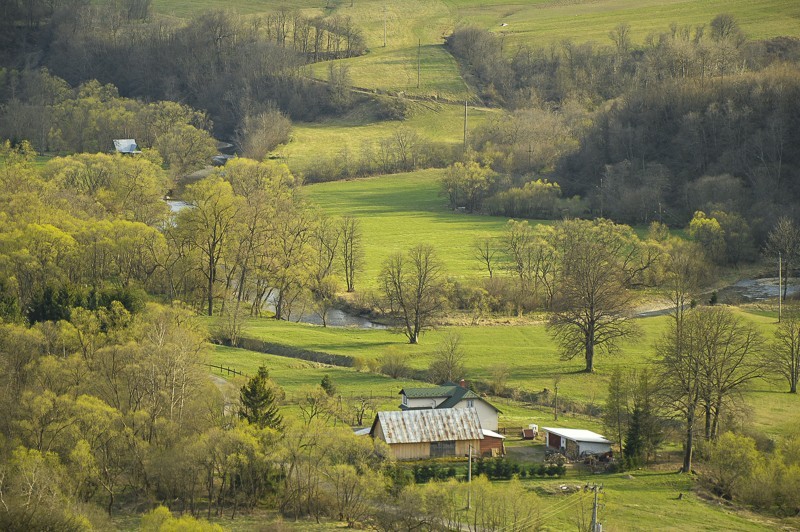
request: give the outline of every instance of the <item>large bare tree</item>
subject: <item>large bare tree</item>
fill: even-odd
[[[772,347],[772,353],[767,363],[773,371],[787,380],[790,393],[797,393],[797,385],[800,378],[800,309],[795,307],[786,312],[775,334],[776,340]]]
[[[785,302],[788,288],[788,280],[791,272],[791,268],[796,264],[800,253],[800,230],[792,219],[784,216],[779,219],[769,234],[765,249],[766,254],[771,255],[780,259],[780,267],[783,279],[783,293],[780,295]]]
[[[347,292],[353,292],[355,289],[355,276],[363,267],[364,257],[362,239],[361,223],[358,219],[351,216],[344,216],[340,223],[339,230],[341,237],[341,256],[344,268]]]
[[[446,302],[443,292],[443,266],[431,245],[423,244],[411,248],[405,255],[399,252],[389,257],[384,264],[380,277],[380,284],[391,310],[401,321],[404,333],[412,345],[418,343],[421,332],[431,326],[432,321],[445,306]]]
[[[628,289],[655,260],[656,256],[638,238],[629,227],[617,225],[603,219],[594,221],[570,220],[560,222],[553,235],[554,243],[561,256],[561,271],[558,289],[553,303],[554,311],[549,325],[552,335],[560,345],[563,359],[570,359],[582,355],[586,361],[585,372],[593,372],[596,352],[614,353],[619,341],[636,334],[636,328],[629,318],[635,301]]]
[[[714,439],[718,433],[721,413],[746,383],[762,375],[762,365],[759,359],[762,344],[759,334],[750,326],[744,323],[725,307],[701,307],[688,312],[680,327],[676,326],[670,329],[661,340],[657,348],[661,370],[661,385],[666,405],[683,421],[685,430],[683,472],[691,471],[695,433],[697,429],[698,416],[704,416],[706,439]]]

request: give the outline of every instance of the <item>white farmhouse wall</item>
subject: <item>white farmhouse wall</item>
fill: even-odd
[[[407,398],[407,402],[405,406],[412,409],[423,408],[435,408],[447,398],[443,397],[441,398]]]
[[[498,414],[497,410],[493,408],[483,401],[478,399],[472,399],[473,403],[472,407],[476,409],[481,424],[481,428],[496,431],[498,430]],[[468,408],[468,402],[471,399],[465,399],[456,404],[454,408]]]

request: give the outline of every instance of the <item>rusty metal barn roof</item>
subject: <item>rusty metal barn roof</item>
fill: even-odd
[[[386,442],[390,444],[403,443],[417,443],[437,441],[452,441],[475,440],[483,439],[483,434],[477,412],[474,408],[465,408],[461,409],[434,409],[378,412],[371,434],[374,434],[375,424],[380,422]]]

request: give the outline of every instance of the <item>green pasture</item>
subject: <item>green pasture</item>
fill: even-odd
[[[229,0],[153,0],[153,10],[159,13],[180,17],[187,17],[207,9],[229,9],[244,14],[257,14],[271,12],[283,8],[302,11],[310,15],[317,14],[349,16],[360,26],[371,53],[383,47],[384,18],[386,22],[386,48],[403,50],[416,46],[419,40],[425,45],[442,43],[443,37],[462,25],[476,25],[503,34],[510,49],[519,44],[547,44],[568,39],[578,42],[594,41],[609,44],[608,32],[621,22],[630,24],[633,41],[640,45],[648,34],[668,31],[670,24],[674,22],[680,26],[706,24],[717,14],[728,13],[734,15],[748,38],[759,39],[783,35],[797,36],[800,32],[800,4],[793,0],[764,0],[758,1],[736,0],[664,0],[656,2],[640,0],[579,0],[573,1],[551,0],[532,0],[528,2],[513,2],[506,0],[399,0],[390,3],[376,0],[332,0],[328,2],[303,0]]]
[[[398,410],[400,400],[399,391],[406,387],[424,387],[432,384],[408,379],[395,379],[368,371],[333,366],[235,348],[216,346],[209,357],[210,363],[229,367],[253,376],[262,364],[269,369],[270,377],[284,389],[289,406],[284,408],[284,412],[299,414],[293,406],[310,390],[317,387],[326,374],[332,380],[343,399],[362,397],[371,397],[378,410]],[[532,422],[552,420],[553,412],[549,409],[527,406],[518,401],[494,397],[489,400],[501,410],[500,425],[506,427],[523,427]],[[579,415],[561,414],[557,425],[569,428],[586,428],[602,432],[602,428],[597,419]],[[222,376],[238,386],[246,382],[244,377],[231,377],[216,370],[210,370],[213,374]]]
[[[407,354],[409,366],[415,369],[427,369],[436,347],[447,334],[455,333],[460,336],[469,378],[484,381],[493,381],[498,367],[507,368],[507,386],[520,390],[522,395],[554,389],[555,379],[559,378],[559,395],[566,400],[587,404],[603,405],[606,398],[609,375],[616,364],[625,369],[644,369],[650,365],[655,355],[655,344],[669,324],[669,317],[661,317],[637,319],[641,336],[622,345],[621,352],[614,356],[597,355],[595,374],[584,374],[582,360],[562,361],[558,355],[558,350],[543,324],[445,327],[427,332],[419,345],[408,345],[402,335],[386,330],[323,327],[264,319],[250,320],[244,328],[244,335],[266,341],[311,350],[346,355],[364,360],[377,359],[390,350]],[[274,378],[291,391],[318,384],[327,372],[344,394],[394,395],[409,382],[346,368],[329,367],[304,361],[261,354],[243,350],[218,347],[212,356],[214,361],[253,374],[262,361],[267,361]],[[760,380],[753,383],[745,394],[746,404],[742,413],[749,429],[777,436],[795,433],[800,422],[800,398],[785,392],[786,384],[775,380]],[[742,318],[761,330],[767,340],[771,340],[775,325],[775,318],[737,311]],[[514,426],[530,418],[529,410],[518,411],[516,402],[508,402],[507,406],[500,406]],[[552,414],[545,412],[539,414],[546,417]]]
[[[450,211],[445,198],[440,196],[438,182],[444,170],[425,170],[417,172],[310,185],[304,189],[308,198],[326,214],[332,216],[352,215],[358,218],[362,225],[365,254],[365,269],[356,280],[358,290],[375,286],[382,264],[390,254],[424,243],[433,245],[444,264],[447,275],[455,279],[472,278],[485,275],[472,250],[473,243],[479,238],[500,236],[508,219],[501,217],[467,215]]]
[[[399,128],[406,128],[417,133],[422,143],[434,142],[459,146],[463,145],[464,117],[464,105],[426,101],[422,102],[410,101],[411,116],[403,121],[379,121],[361,107],[340,118],[331,118],[312,123],[297,123],[293,125],[290,142],[276,150],[292,170],[301,172],[309,167],[321,164],[326,161],[342,160],[346,157],[351,161],[361,160],[364,146],[371,146],[373,153],[377,153],[380,142],[392,138]],[[472,129],[498,110],[470,107],[468,113],[468,127]]]
[[[705,500],[691,491],[696,483],[692,476],[678,474],[671,470],[640,470],[629,473],[594,476],[586,470],[569,470],[565,479],[553,480],[525,480],[525,486],[543,493],[539,499],[539,519],[535,524],[541,524],[543,530],[574,530],[581,515],[588,523],[591,512],[593,492],[580,490],[576,493],[559,493],[562,485],[583,487],[587,484],[602,484],[603,489],[599,497],[600,509],[597,517],[605,530],[648,531],[659,530],[762,530],[780,527],[780,523],[760,516]]]
[[[667,0],[656,2],[637,0],[610,0],[567,2],[561,1],[516,3],[506,2],[479,2],[471,0],[450,0],[457,18],[461,24],[473,24],[503,34],[511,50],[520,45],[544,45],[569,40],[578,43],[593,41],[602,45],[611,44],[608,33],[621,23],[629,23],[633,45],[642,45],[648,35],[667,32],[673,22],[680,26],[708,25],[717,14],[728,13],[733,15],[749,39],[760,39],[785,35],[800,35],[800,4],[791,0],[748,1],[744,0],[709,0],[700,2],[693,0]]]
[[[347,66],[352,85],[359,88],[371,90],[385,90],[402,93],[408,96],[419,96],[427,98],[455,101],[473,100],[474,93],[461,77],[458,65],[454,58],[445,48],[443,44],[428,43],[420,46],[416,44],[401,48],[377,48],[364,56],[332,61]],[[311,64],[309,70],[314,78],[324,80],[328,79],[328,70],[330,62]]]

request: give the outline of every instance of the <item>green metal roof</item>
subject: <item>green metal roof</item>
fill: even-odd
[[[415,388],[409,388],[401,390],[400,393],[410,399],[439,398],[447,398],[443,402],[435,408],[452,408],[461,401],[467,399],[478,399],[483,401],[496,410],[500,411],[473,391],[456,384],[447,383],[437,387]]]

